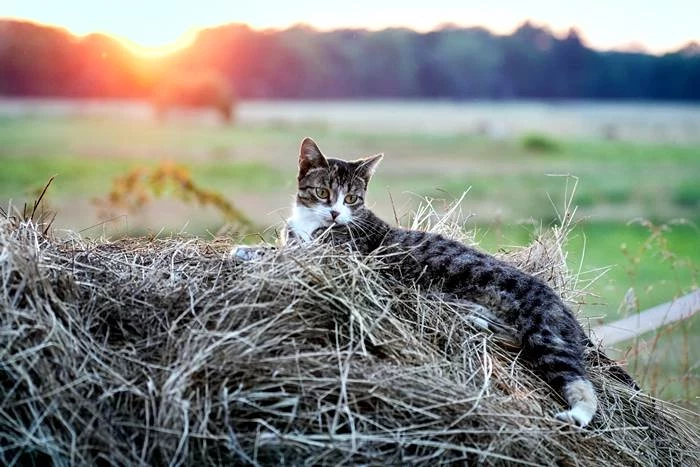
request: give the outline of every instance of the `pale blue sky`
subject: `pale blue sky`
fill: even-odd
[[[508,33],[526,19],[550,26],[555,32],[562,32],[573,26],[579,29],[588,44],[598,48],[616,48],[639,43],[655,53],[677,48],[692,40],[700,41],[700,0],[592,0],[577,2],[550,0],[492,0],[476,2],[465,0],[435,0],[415,2],[408,0],[359,0],[339,3],[327,0],[250,0],[246,1],[206,0],[179,2],[159,0],[132,0],[110,1],[82,0],[3,0],[0,16],[25,19],[64,27],[79,35],[97,31],[109,33],[145,46],[161,46],[175,41],[192,29],[233,22],[243,22],[255,27],[284,27],[297,23],[306,23],[324,30],[346,26],[376,29],[391,26],[406,26],[421,30],[430,29],[441,23],[450,22],[467,26],[480,25],[499,33]]]

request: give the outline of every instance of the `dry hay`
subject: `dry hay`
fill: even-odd
[[[694,415],[636,392],[610,378],[605,366],[591,357],[590,374],[600,396],[600,412],[588,428],[579,430],[551,418],[563,402],[517,358],[517,351],[469,323],[469,306],[401,284],[383,274],[378,258],[361,258],[322,247],[269,254],[253,264],[229,260],[227,243],[178,238],[88,242],[74,235],[63,239],[43,234],[31,221],[0,217],[0,382],[0,464],[58,465],[369,464],[430,464],[454,461],[492,465],[692,465],[698,461],[697,420]],[[549,281],[568,299],[576,299],[575,285],[564,268],[561,250],[563,231],[559,230],[508,258]]]

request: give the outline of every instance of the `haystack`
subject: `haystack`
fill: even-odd
[[[459,462],[488,465],[698,465],[698,424],[688,413],[617,382],[592,352],[588,370],[600,397],[600,411],[590,426],[582,430],[554,420],[551,415],[562,409],[562,402],[518,357],[518,350],[502,339],[474,326],[468,317],[474,306],[398,282],[383,272],[381,258],[363,258],[325,247],[271,251],[255,262],[243,263],[229,258],[230,242],[184,238],[90,241],[74,235],[48,235],[28,219],[0,217],[0,462],[4,465],[296,465],[393,465]],[[544,278],[568,299],[576,299],[576,291],[564,267],[560,230],[506,256],[521,267]]]

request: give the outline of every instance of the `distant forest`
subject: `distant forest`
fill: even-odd
[[[166,57],[148,58],[136,55],[112,38],[98,34],[78,38],[63,30],[24,22],[0,20],[0,94],[18,96],[101,97],[148,97],[165,77],[201,72],[216,73],[231,83],[239,96],[247,98],[437,98],[462,99],[597,99],[700,100],[700,46],[694,42],[676,52],[658,56],[637,52],[597,51],[585,46],[575,29],[559,39],[547,29],[525,23],[511,35],[501,36],[482,28],[445,27],[423,34],[409,29],[317,31],[303,26],[282,30],[254,30],[244,25],[234,24],[202,30],[192,45]]]

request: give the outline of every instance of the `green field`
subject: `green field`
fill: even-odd
[[[48,204],[58,212],[56,227],[82,231],[87,236],[136,234],[185,230],[191,234],[208,235],[223,226],[222,218],[215,210],[168,199],[148,203],[141,212],[128,212],[105,224],[91,200],[106,197],[114,177],[137,167],[153,167],[162,161],[174,161],[187,167],[197,185],[221,193],[254,220],[260,231],[282,222],[295,190],[296,150],[303,136],[312,136],[329,156],[351,157],[383,152],[386,156],[370,189],[370,201],[385,218],[407,216],[423,196],[452,201],[468,190],[463,211],[475,214],[465,225],[477,228],[482,246],[490,251],[526,243],[538,226],[551,226],[575,180],[569,174],[579,179],[574,199],[580,221],[568,245],[571,266],[584,272],[581,277],[594,277],[601,268],[611,267],[593,286],[584,312],[596,322],[612,320],[630,311],[619,308],[628,289],[634,287],[640,310],[671,300],[697,286],[700,257],[700,144],[688,143],[682,145],[556,138],[535,135],[547,144],[525,144],[523,138],[494,139],[467,133],[449,134],[343,131],[319,124],[269,122],[228,127],[190,124],[182,121],[163,124],[114,118],[0,116],[0,202],[18,205],[32,198],[51,176],[57,175],[48,195]],[[664,396],[689,400],[699,394],[696,365],[700,357],[700,329],[697,318],[677,326],[659,341],[654,353],[642,353],[642,357],[663,355],[658,364],[650,365],[644,384]]]

